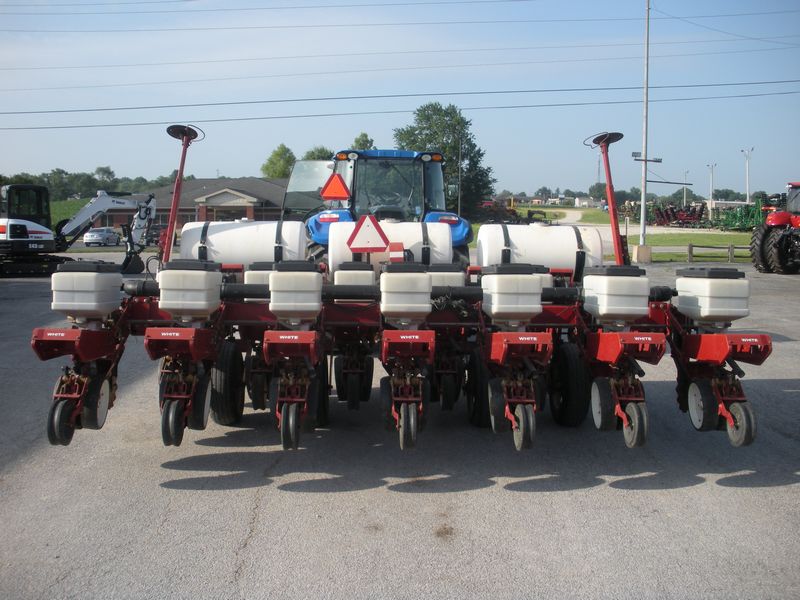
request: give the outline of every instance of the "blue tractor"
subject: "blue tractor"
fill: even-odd
[[[399,150],[345,150],[334,154],[332,165],[329,161],[298,161],[292,173],[284,202],[284,214],[298,216],[305,221],[311,241],[310,255],[318,260],[325,256],[328,246],[330,224],[334,222],[354,222],[364,215],[373,215],[380,221],[445,223],[450,226],[454,261],[466,267],[469,263],[468,245],[472,238],[472,230],[468,221],[447,210],[442,154],[435,152],[422,152]],[[340,175],[349,191],[349,199],[321,205],[319,190],[333,173]]]

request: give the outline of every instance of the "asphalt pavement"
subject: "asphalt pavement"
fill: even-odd
[[[787,598],[800,596],[800,448],[799,307],[800,278],[758,274],[747,268],[752,285],[751,316],[736,323],[735,330],[770,333],[774,342],[773,356],[761,367],[745,366],[744,387],[758,414],[758,438],[750,448],[731,448],[724,432],[696,433],[674,400],[675,370],[668,356],[644,377],[650,415],[650,437],[644,448],[626,449],[620,432],[597,432],[589,420],[576,430],[556,427],[547,411],[538,415],[538,435],[532,451],[515,453],[510,435],[498,436],[468,425],[462,399],[451,414],[434,409],[414,451],[400,452],[396,435],[383,430],[375,386],[372,400],[353,413],[334,401],[330,428],[304,435],[299,451],[283,451],[267,414],[246,408],[244,420],[236,428],[210,424],[206,431],[187,431],[182,447],[162,446],[157,395],[157,365],[147,358],[140,338],[130,338],[120,369],[118,399],[102,431],[77,431],[70,447],[49,447],[44,430],[52,388],[65,359],[40,362],[28,346],[32,327],[64,323],[49,307],[49,282],[45,279],[0,279],[0,406],[4,417],[0,423],[0,598],[522,598]],[[647,267],[653,285],[673,282],[675,265]],[[384,371],[376,364],[374,387]]]

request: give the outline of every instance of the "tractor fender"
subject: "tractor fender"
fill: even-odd
[[[767,215],[765,221],[766,225],[773,227],[791,225],[792,223],[792,214],[788,212],[784,211],[778,212],[773,212]]]

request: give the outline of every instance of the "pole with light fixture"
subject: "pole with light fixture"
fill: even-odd
[[[750,194],[749,171],[749,167],[750,157],[755,147],[751,147],[749,150],[745,149],[739,150],[744,154],[745,158],[746,170],[746,203],[750,205]]]

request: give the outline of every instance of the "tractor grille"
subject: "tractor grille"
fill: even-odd
[[[23,239],[28,237],[28,233],[26,225],[21,224],[10,224],[8,238],[11,239]]]

